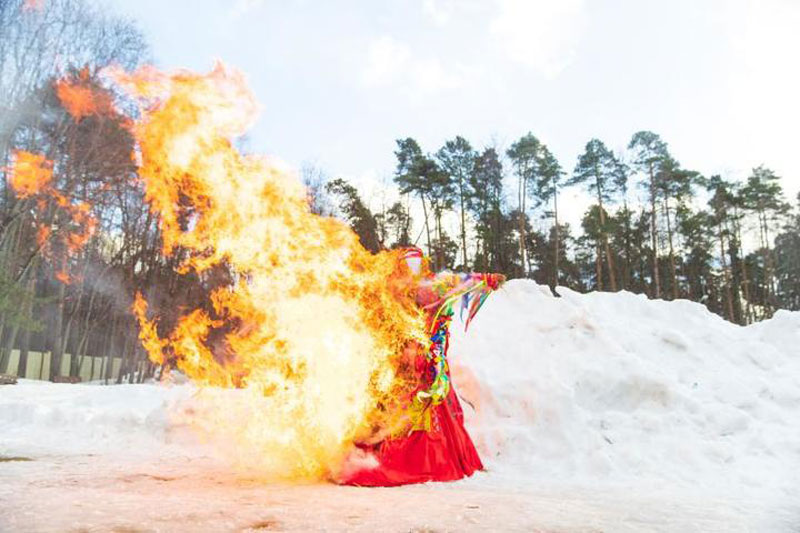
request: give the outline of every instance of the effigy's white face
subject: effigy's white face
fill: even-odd
[[[422,263],[422,258],[419,256],[407,256],[405,259],[408,267],[414,275],[418,275],[421,273]]]

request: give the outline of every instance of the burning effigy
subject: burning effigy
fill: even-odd
[[[466,328],[489,294],[503,283],[505,277],[494,274],[464,274],[442,273],[435,275],[427,269],[426,261],[419,250],[410,250],[406,256],[414,272],[423,274],[416,291],[417,304],[425,311],[429,345],[410,347],[420,384],[405,407],[410,425],[402,427],[400,432],[384,436],[376,441],[357,443],[358,449],[374,462],[345,471],[342,481],[349,484],[368,486],[389,486],[430,481],[450,481],[460,479],[484,468],[480,458],[464,426],[464,417],[460,402],[451,383],[447,354],[449,346],[450,328],[455,306],[460,303],[462,312],[467,310]]]
[[[500,275],[433,273],[419,250],[388,250],[373,255],[360,244],[357,236],[344,222],[312,213],[303,183],[274,159],[240,153],[234,141],[248,130],[259,110],[242,74],[219,64],[206,75],[183,71],[167,74],[149,66],[132,73],[108,69],[107,78],[138,110],[128,126],[136,141],[135,161],[150,211],[158,217],[164,254],[177,260],[177,270],[203,276],[222,268],[229,279],[193,308],[182,309],[174,324],[166,330],[156,314],[148,312],[147,294],[137,294],[133,308],[140,327],[140,339],[153,363],[174,365],[199,387],[192,409],[174,414],[226,449],[236,465],[277,479],[329,479],[357,485],[393,485],[420,481],[458,479],[483,467],[464,426],[460,404],[451,384],[447,358],[449,325],[459,302],[471,320],[490,292],[503,283]],[[59,81],[58,94],[67,110],[76,115],[105,112],[112,105],[105,96],[97,102],[79,79]],[[27,187],[36,192],[46,185],[46,166],[30,158]]]

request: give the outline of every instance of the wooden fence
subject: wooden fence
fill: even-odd
[[[17,376],[21,378],[43,380],[49,380],[51,359],[51,352],[43,352],[29,351],[26,372],[26,376]],[[82,359],[79,374],[82,382],[104,379],[106,371],[105,366],[107,362],[105,357],[94,357],[86,355]],[[17,375],[20,351],[15,349],[11,353],[8,370],[8,374]],[[65,376],[69,375],[72,357],[68,352],[62,356],[60,375]],[[109,379],[116,380],[119,374],[121,363],[121,357],[110,358],[112,367]]]

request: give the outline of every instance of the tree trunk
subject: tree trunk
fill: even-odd
[[[49,352],[41,352],[40,363],[38,374],[38,378],[39,380],[43,380],[44,378],[43,373],[45,357],[47,355],[49,355]]]
[[[653,283],[656,300],[661,297],[658,259],[657,236],[657,224],[656,201],[656,195],[655,180],[652,162],[649,165],[649,172],[650,182],[649,186],[650,190],[651,218],[651,232],[653,264]]]
[[[628,290],[631,285],[631,271],[632,267],[631,254],[630,231],[630,219],[631,215],[627,205],[627,199],[624,198],[623,203],[623,207],[625,215],[625,236],[624,240],[625,254],[625,268],[623,274],[623,290]]]
[[[119,370],[118,375],[116,380],[116,384],[121,384],[123,380],[124,375],[128,373],[131,366],[131,349],[132,345],[131,340],[131,335],[127,332],[123,335],[124,341]]]
[[[89,300],[86,313],[83,322],[82,335],[78,344],[78,349],[77,351],[81,353],[79,365],[79,369],[82,365],[82,362],[88,351],[88,340],[90,332],[93,328],[93,324],[89,324],[97,294],[97,291],[92,290]],[[95,362],[94,357],[92,357],[92,373],[89,380],[93,379]],[[109,267],[106,267],[100,275],[98,279],[102,279]]]
[[[76,362],[77,368],[77,373],[76,375],[80,376],[86,354],[85,353],[85,346],[84,342],[85,336],[83,333],[80,338],[76,341],[76,345],[74,349],[74,358]]]
[[[464,272],[468,271],[467,260],[466,235],[466,229],[464,200],[463,179],[459,179],[459,186],[460,209],[461,221],[461,232],[462,254],[462,269]]]
[[[76,365],[77,348],[78,338],[74,332],[73,327],[74,319],[77,309],[73,307],[73,311],[69,313],[64,330],[62,342],[62,353],[66,353],[72,339],[72,348],[70,360],[70,376],[72,376]],[[75,297],[80,299],[80,294]]]
[[[672,279],[672,291],[673,301],[679,298],[676,263],[673,245],[673,235],[671,225],[671,220],[668,199],[665,194],[664,203],[667,226],[669,250],[669,255]]]
[[[767,309],[771,316],[776,306],[774,305],[774,298],[777,292],[776,290],[774,276],[774,268],[772,264],[771,246],[770,245],[768,220],[766,212],[762,211],[763,215],[764,233],[764,238],[765,244],[764,249],[765,279],[766,285],[768,289],[767,294]]]
[[[599,242],[596,245],[596,261],[597,290],[602,291],[603,284],[602,277],[602,252]]]
[[[444,261],[442,245],[443,245],[441,225],[442,210],[438,202],[434,210],[436,237],[437,246],[435,251],[437,270],[442,270],[446,266]]]
[[[740,244],[740,253],[741,257],[740,264],[741,270],[740,274],[741,278],[741,288],[745,301],[745,308],[743,326],[753,322],[752,311],[752,305],[749,292],[749,281],[745,258],[744,245],[742,238],[741,227],[739,218],[738,209],[734,203],[734,226],[739,244]]]
[[[60,374],[61,363],[63,358],[63,350],[64,346],[63,339],[63,320],[65,292],[65,283],[59,283],[53,339],[50,372],[49,377],[51,381]]]
[[[0,372],[4,373],[8,373],[9,369],[11,356],[20,328],[19,322],[11,328],[2,349],[2,357],[0,357]]]
[[[722,230],[722,225],[718,223],[718,237],[720,245],[720,256],[725,288],[726,310],[728,319],[730,322],[734,322],[734,317],[732,295],[731,290],[730,277],[725,256],[724,236]]]
[[[69,375],[72,377],[80,377],[80,370],[82,362],[79,360],[80,350],[80,337],[78,334],[77,328],[72,328],[70,323],[68,324],[65,336],[65,349],[71,345],[70,358],[70,370]]]
[[[7,353],[6,349],[6,343],[2,343],[3,338],[4,338],[2,329],[0,332],[0,373],[7,373],[10,362],[10,349]]]
[[[613,259],[610,248],[608,237],[605,226],[605,215],[602,200],[602,192],[599,185],[597,181],[597,188],[600,226],[607,263],[609,275],[609,279],[612,293],[617,291],[616,277]]]
[[[430,230],[429,226],[427,208],[425,199],[424,194],[420,191],[420,197],[422,202],[424,217],[424,223],[426,234],[426,239],[429,258],[432,254]]]
[[[19,362],[17,372],[17,376],[21,378],[26,378],[27,372],[30,341],[31,333],[30,329],[26,329],[23,333],[20,349]]]
[[[113,355],[116,350],[116,333],[118,317],[114,317],[111,328],[108,335],[106,346],[106,352],[104,356],[105,373],[104,374],[104,382],[107,386],[108,380],[112,377],[113,371]]]
[[[525,169],[520,177],[519,183],[518,200],[518,206],[519,210],[518,217],[519,245],[521,263],[520,263],[523,273],[523,277],[528,277],[526,265],[527,264],[526,257],[527,255],[525,242],[526,238],[525,223],[525,200],[526,180],[523,176],[528,171]]]
[[[554,211],[554,219],[555,223],[554,232],[554,283],[553,288],[555,289],[559,284],[559,274],[560,248],[559,244],[560,232],[558,214],[557,189],[555,183],[553,187]]]
[[[151,369],[151,365],[150,363],[141,351],[140,351],[141,357],[140,355],[141,360],[139,373],[137,377],[137,383],[141,384],[147,379],[150,377]],[[137,350],[141,350],[138,348],[137,346]]]
[[[0,315],[0,342],[3,339],[6,327],[6,318],[5,314],[1,314],[3,315]],[[0,367],[0,371],[4,371],[4,367]],[[2,359],[1,354],[0,355],[0,359]],[[0,361],[1,364],[3,362],[1,361]]]

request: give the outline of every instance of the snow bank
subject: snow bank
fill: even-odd
[[[194,390],[191,386],[130,385],[102,386],[87,384],[71,385],[21,379],[18,385],[0,387],[0,456],[20,456],[121,453],[131,458],[160,454],[183,454],[186,450],[170,449],[184,439],[186,433],[170,425],[168,413],[171,405],[190,396]]]
[[[552,297],[547,289],[528,281],[512,281],[488,300],[467,333],[454,321],[451,354],[456,389],[475,409],[465,406],[468,426],[491,472],[469,483],[503,482],[532,487],[561,483],[590,487],[606,485],[693,488],[708,490],[779,489],[785,496],[796,497],[800,457],[800,313],[780,312],[771,320],[744,328],[726,322],[694,303],[653,301],[628,293],[582,295],[560,288],[561,299]],[[199,448],[168,420],[169,406],[194,394],[191,386],[124,385],[120,386],[58,385],[23,380],[19,385],[0,387],[0,455],[99,454],[123,451],[125,455],[196,456]]]
[[[747,327],[734,326],[692,301],[654,301],[629,293],[596,293],[584,295],[560,287],[558,299],[546,288],[529,281],[514,280],[489,299],[466,335],[454,323],[451,355],[455,382],[461,396],[476,408],[467,412],[469,426],[491,469],[501,475],[526,478],[534,483],[556,481],[664,484],[719,490],[782,489],[790,494],[799,492],[800,450],[800,313],[778,312],[773,319]]]

